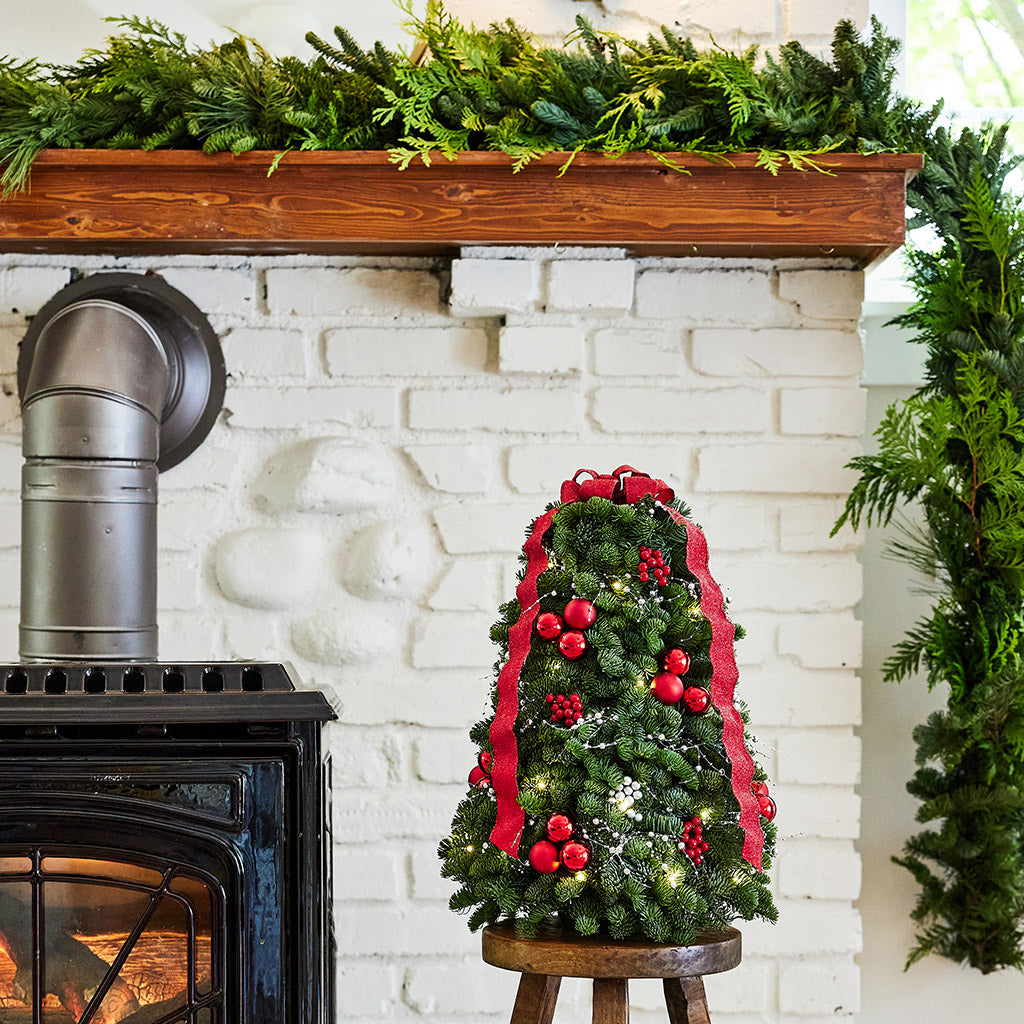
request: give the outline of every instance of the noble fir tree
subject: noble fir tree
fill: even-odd
[[[702,930],[721,928],[735,919],[776,918],[766,872],[773,852],[775,808],[763,774],[746,752],[745,711],[733,704],[735,627],[725,617],[720,591],[707,572],[706,547],[687,510],[663,484],[623,467],[612,475],[563,485],[562,497],[534,523],[524,549],[517,598],[503,605],[491,635],[500,650],[490,699],[494,714],[476,724],[469,735],[481,751],[448,837],[441,843],[442,873],[462,884],[449,903],[454,911],[470,911],[469,927],[511,919],[527,935],[552,922],[586,935],[602,932],[616,938],[643,935],[654,941],[687,944]]]

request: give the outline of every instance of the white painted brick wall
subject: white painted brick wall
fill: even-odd
[[[747,388],[723,388],[715,391],[679,390],[651,386],[627,388],[600,387],[593,393],[593,416],[598,428],[607,433],[636,434],[718,434],[759,433],[768,429],[770,417],[770,396],[765,392]]]
[[[573,433],[579,424],[582,396],[578,391],[564,387],[550,388],[467,389],[451,388],[443,389],[427,387],[410,392],[408,422],[410,428],[431,431],[472,431],[506,433]]]
[[[780,424],[781,433],[787,434],[859,437],[863,431],[866,409],[866,391],[835,388],[786,388],[781,391]]]
[[[462,376],[481,373],[486,369],[488,358],[488,337],[484,329],[469,327],[441,327],[429,328],[414,326],[387,328],[375,327],[349,327],[328,331],[325,337],[325,354],[329,375],[337,378],[371,376],[398,377],[411,376]]]
[[[851,326],[850,331],[822,330],[803,326],[793,329],[766,328],[757,330],[746,330],[731,328],[698,328],[693,331],[693,357],[695,370],[711,376],[840,377],[858,376],[863,366],[863,353],[860,335]]]
[[[593,338],[595,370],[598,374],[613,376],[640,376],[655,380],[661,377],[679,377],[685,372],[686,364],[682,333],[677,330],[658,330],[629,328],[604,328],[595,332]]]
[[[376,315],[386,320],[439,312],[439,280],[435,274],[422,270],[381,269],[370,267],[333,268],[321,266],[300,268],[271,268],[265,272],[266,302],[270,314],[293,315],[303,317],[342,314],[359,314]]]
[[[495,273],[495,262],[490,259],[466,259],[452,260],[450,308],[454,316],[488,316],[532,310],[539,299],[540,265],[537,261],[512,259],[502,260]]]
[[[542,322],[527,324],[513,324],[502,328],[499,340],[499,370],[504,373],[539,373],[561,375],[578,373],[584,368],[585,338],[581,326],[571,324],[550,324]]]
[[[679,269],[653,268],[640,273],[636,288],[637,315],[644,318],[667,319],[694,326],[737,324],[756,326],[772,326],[789,323],[793,311],[776,296],[777,283],[772,272],[765,270],[691,270],[684,267]]]
[[[628,311],[633,303],[635,264],[633,260],[578,260],[566,259],[553,261],[549,268],[547,300],[547,309],[553,311],[576,311],[592,315],[613,315]]]
[[[779,294],[781,299],[795,304],[802,315],[823,320],[857,320],[864,295],[864,282],[862,273],[850,271],[789,270],[779,274]]]
[[[852,842],[845,840],[821,839],[812,837],[792,840],[785,844],[778,859],[779,891],[785,897],[811,897],[823,899],[855,899],[860,895],[861,881],[861,864],[860,857]]]
[[[462,793],[474,756],[465,731],[485,712],[494,648],[487,636],[498,602],[511,596],[524,529],[579,466],[606,472],[626,462],[668,480],[708,532],[714,570],[749,635],[740,646],[741,684],[773,783],[783,836],[776,877],[782,912],[779,926],[744,925],[745,965],[709,983],[713,1016],[723,1024],[806,1024],[855,1012],[857,1001],[858,794],[860,628],[852,612],[861,592],[854,534],[826,537],[853,476],[842,466],[857,450],[860,350],[855,321],[859,275],[823,264],[665,260],[548,252],[486,255],[475,252],[451,265],[451,306],[445,304],[448,264],[414,259],[204,258],[117,261],[120,270],[160,268],[216,316],[230,375],[224,413],[204,447],[161,479],[161,655],[171,659],[256,657],[292,661],[305,684],[322,688],[343,716],[332,727],[339,1015],[346,1020],[461,1024],[508,1019],[517,979],[480,963],[479,942],[444,905],[452,886],[437,875],[436,846]],[[21,256],[0,259],[0,380],[10,392],[25,318],[76,272],[107,269],[104,259]],[[0,399],[0,573],[13,584],[0,604],[0,650],[16,657],[19,434],[16,399]],[[665,1020],[659,985],[634,992],[635,1024]],[[586,986],[566,984],[558,1022],[590,1013]]]

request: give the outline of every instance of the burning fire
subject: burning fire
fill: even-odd
[[[118,976],[123,986],[113,985],[93,1020],[98,1024],[128,1024],[139,1008],[159,1003],[186,1005],[187,967],[187,935],[174,931],[146,931],[139,939]],[[25,1021],[31,1020],[31,975],[18,974],[14,963],[5,951],[0,950],[0,1008],[25,1011]],[[115,959],[129,936],[125,933],[72,936],[109,964]],[[75,1004],[80,1000],[64,996],[71,1006],[63,1006],[56,995],[48,994],[44,1003],[46,1024],[73,1024],[86,1008]],[[209,934],[197,937],[196,961],[199,994],[209,991],[211,946]],[[23,1018],[21,1014],[2,1014],[0,1021],[13,1024]],[[93,991],[82,993],[87,1003]]]

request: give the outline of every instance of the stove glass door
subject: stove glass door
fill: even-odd
[[[220,1024],[223,1020],[223,947],[224,895],[218,881],[195,869],[149,859],[138,863],[68,856],[65,851],[40,847],[19,856],[0,856],[0,1024]]]

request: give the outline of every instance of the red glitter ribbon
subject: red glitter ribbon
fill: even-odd
[[[539,611],[538,579],[548,566],[548,557],[541,540],[558,510],[553,508],[537,519],[523,549],[527,559],[527,571],[516,591],[521,613],[509,632],[509,657],[497,679],[498,707],[489,733],[493,749],[492,782],[497,802],[497,817],[490,839],[509,856],[517,857],[526,815],[518,802],[518,749],[513,727],[518,714],[518,687],[521,671],[530,650],[533,626]],[[740,825],[744,834],[743,857],[760,871],[764,839],[758,803],[751,790],[755,768],[745,745],[742,720],[732,701],[738,676],[733,649],[735,629],[725,613],[722,592],[709,573],[706,540],[698,527],[670,508],[665,509],[687,532],[687,568],[697,578],[701,591],[701,610],[711,625],[712,702],[723,718],[723,740],[730,763],[732,788],[740,807]],[[675,494],[663,481],[641,474],[629,466],[621,466],[608,476],[582,469],[561,485],[561,505],[595,496],[630,505],[649,495],[667,505]],[[587,472],[592,479],[578,481]]]
[[[762,870],[764,835],[760,822],[760,808],[752,789],[754,777],[754,764],[745,743],[743,721],[734,703],[734,694],[738,676],[734,649],[735,627],[726,614],[722,591],[709,572],[707,541],[701,529],[672,508],[665,508],[672,519],[685,527],[687,533],[686,552],[686,567],[700,584],[700,607],[712,630],[710,657],[712,667],[711,698],[723,721],[723,741],[731,769],[731,785],[740,808],[739,824],[744,836],[742,855],[757,871]]]

